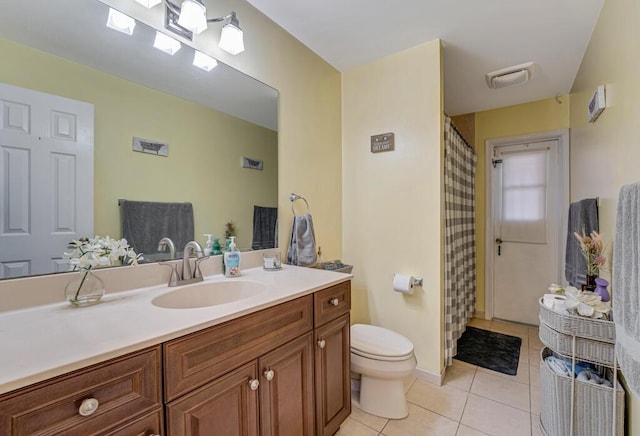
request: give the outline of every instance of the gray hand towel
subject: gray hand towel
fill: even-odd
[[[287,260],[289,264],[303,266],[310,266],[314,264],[317,259],[315,238],[313,224],[311,214],[307,214],[299,216],[295,216],[293,222],[291,239],[287,253]]]
[[[565,276],[568,282],[573,286],[580,288],[580,285],[586,283],[586,274],[587,272],[586,261],[581,251],[580,245],[573,232],[589,234],[593,231],[599,231],[598,212],[597,198],[590,198],[571,203],[569,210],[565,263]]]
[[[177,251],[183,250],[186,243],[194,239],[194,226],[193,209],[191,203],[151,202],[119,200],[122,224],[122,235],[134,249],[138,253],[157,253],[158,242],[164,237],[169,237],[174,243]]]
[[[616,353],[620,367],[628,386],[632,390],[636,397],[640,397],[640,183],[622,186],[619,196],[616,223],[616,230],[613,257],[613,277],[612,286],[614,318],[616,329]]]
[[[252,249],[255,250],[274,248],[277,246],[277,208],[273,207],[263,207],[254,205],[253,224],[253,234]]]

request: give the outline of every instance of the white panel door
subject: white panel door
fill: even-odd
[[[529,324],[538,325],[538,299],[544,294],[550,283],[557,282],[559,254],[558,245],[559,226],[556,218],[560,191],[559,187],[558,140],[537,142],[495,147],[493,155],[494,167],[492,176],[494,243],[493,259],[494,273],[494,317]]]
[[[86,103],[0,83],[0,278],[49,273],[67,270],[67,265],[61,258],[71,240],[93,235],[93,152],[94,132],[93,105]]]

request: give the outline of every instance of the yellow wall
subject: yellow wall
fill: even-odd
[[[221,16],[235,9],[243,30],[246,51],[236,56],[230,55],[217,47],[220,30],[219,25],[213,24],[211,28],[195,38],[193,45],[223,62],[279,90],[278,172],[279,176],[278,200],[279,212],[279,238],[281,250],[286,250],[290,233],[292,218],[288,193],[293,192],[303,195],[309,202],[313,216],[317,243],[322,247],[323,255],[326,259],[341,258],[342,218],[341,93],[341,74],[317,55],[268,18],[243,0],[220,0],[208,8],[210,16]],[[158,6],[150,10],[131,0],[102,0],[107,4],[111,5],[156,28],[164,30],[162,7]]]
[[[637,27],[640,22],[640,2],[632,0],[605,1],[571,93],[571,201],[597,196],[600,200],[600,229],[605,242],[613,241],[618,194],[622,185],[640,181],[640,146],[637,142],[640,116],[640,84],[637,72],[640,67],[640,40],[638,36]],[[588,124],[586,118],[587,102],[598,85],[606,85],[607,107],[594,124]],[[629,408],[628,421],[630,435],[640,436],[640,399],[630,394],[627,399]]]
[[[253,234],[253,204],[277,207],[277,133],[270,130],[228,115],[26,47],[0,39],[3,66],[0,70],[0,81],[35,90],[84,101],[94,104],[95,120],[94,233],[121,238],[120,218],[117,200],[121,198],[132,200],[191,202],[194,208],[195,239],[204,242],[203,233],[212,233],[222,238],[226,222],[233,219],[237,224],[239,248],[250,248]],[[169,143],[169,157],[160,157],[132,151],[132,136]],[[241,169],[242,156],[264,160],[264,171]]]
[[[485,221],[486,183],[486,140],[501,137],[507,137],[569,128],[569,111],[570,107],[568,95],[559,98],[560,103],[554,98],[548,99],[476,113],[475,126],[475,148],[478,156],[476,176],[476,214],[477,256],[476,273],[477,281],[476,304],[476,312],[485,312],[485,236],[486,226]]]
[[[442,129],[441,50],[440,41],[436,40],[351,70],[343,74],[343,251],[345,260],[354,265],[352,322],[370,322],[402,333],[414,343],[419,367],[437,375],[442,370],[441,333],[442,328],[441,253],[441,165]],[[413,296],[407,296],[391,291],[394,272],[424,277],[424,289],[418,288]],[[370,152],[370,136],[387,132],[395,133],[395,151],[374,154]]]

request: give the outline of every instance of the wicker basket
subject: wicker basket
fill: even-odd
[[[603,365],[614,366],[615,345],[611,343],[576,337],[575,348],[575,356],[577,360],[581,360]],[[543,344],[558,353],[571,357],[572,353],[572,345],[573,337],[569,335],[561,333],[548,326],[542,319],[539,328],[539,337]]]
[[[613,414],[613,389],[605,386],[586,383],[575,379],[574,420],[573,436],[606,436],[612,434]],[[566,376],[559,375],[552,371],[543,358],[553,353],[547,348],[543,348],[541,352],[542,361],[540,366],[541,376],[541,395],[543,399],[541,413],[541,427],[547,436],[566,436],[570,435],[572,379]],[[616,435],[623,436],[624,430],[624,392],[618,382],[616,392]],[[610,371],[606,377],[611,379]]]
[[[615,344],[615,324],[611,321],[595,319],[573,315],[567,315],[559,313],[545,306],[541,297],[539,301],[540,311],[539,316],[541,322],[550,327],[557,332],[572,336],[576,336],[580,337]]]

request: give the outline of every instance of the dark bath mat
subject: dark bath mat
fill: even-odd
[[[519,359],[520,349],[522,338],[470,327],[468,326],[457,343],[457,354],[454,358],[465,362],[509,375],[516,375]]]

